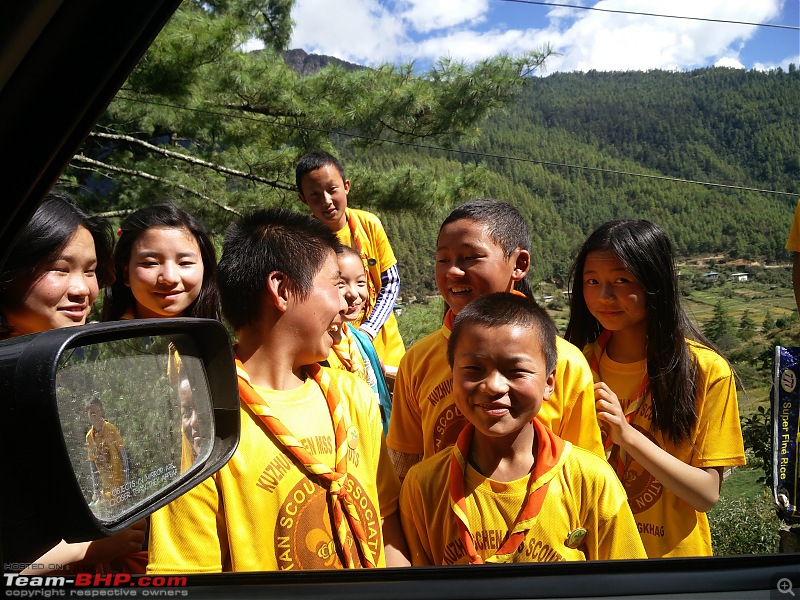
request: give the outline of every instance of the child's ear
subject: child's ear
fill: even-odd
[[[308,203],[302,191],[298,191],[298,198],[301,202],[307,206],[308,206]]]
[[[344,183],[343,187],[344,187],[345,194],[348,194],[350,190],[351,184],[350,180],[345,180]]]
[[[280,312],[284,312],[288,309],[289,300],[288,277],[283,272],[277,271],[273,271],[268,275],[266,285],[266,293],[269,300]]]
[[[523,249],[518,249],[515,258],[514,270],[511,277],[516,281],[524,279],[528,274],[530,267],[530,251]]]
[[[544,401],[549,401],[550,397],[554,390],[555,376],[555,368],[549,374],[546,381],[543,398]]]

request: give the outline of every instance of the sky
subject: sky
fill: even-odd
[[[416,72],[425,71],[441,56],[470,63],[500,53],[517,54],[549,44],[557,54],[548,59],[543,74],[565,71],[688,70],[713,66],[766,70],[800,63],[800,30],[591,11],[498,0],[297,0],[291,16],[296,24],[289,46],[367,66],[414,63]],[[800,26],[800,0],[544,0],[549,2],[607,9],[747,22]]]

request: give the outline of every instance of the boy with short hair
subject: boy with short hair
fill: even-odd
[[[235,349],[239,379],[241,430],[240,442],[233,457],[220,471],[152,516],[149,572],[195,572],[349,568],[407,564],[405,545],[396,510],[400,486],[383,444],[380,417],[369,386],[350,373],[323,368],[316,363],[327,358],[332,342],[329,331],[342,326],[341,314],[346,306],[339,292],[338,241],[330,229],[310,217],[284,210],[261,210],[234,223],[227,229],[218,274],[224,315],[236,331],[238,343]]]
[[[452,394],[453,378],[446,354],[447,342],[454,317],[471,301],[487,293],[517,291],[531,297],[530,286],[526,279],[530,266],[530,234],[524,218],[513,206],[495,199],[476,199],[457,207],[442,224],[437,242],[436,261],[436,282],[440,293],[449,307],[443,326],[412,346],[402,360],[394,387],[393,410],[387,441],[393,461],[401,479],[414,463],[454,444],[466,421],[455,404]],[[556,341],[558,353],[553,394],[540,413],[539,419],[561,437],[602,457],[604,453],[594,407],[593,379],[588,363],[580,350],[560,337]]]
[[[372,339],[376,350],[388,372],[393,372],[397,367],[405,351],[393,310],[400,288],[400,282],[396,259],[381,222],[376,216],[366,211],[348,208],[347,199],[351,185],[339,160],[327,152],[318,151],[305,154],[296,165],[296,182],[299,199],[309,207],[313,215],[333,231],[343,245],[351,247],[360,254],[369,275],[369,304],[371,309],[358,328]]]
[[[556,328],[551,318],[531,299],[507,293],[493,293],[474,300],[455,318],[446,354],[453,373],[453,394],[457,407],[469,422],[460,432],[455,447],[443,450],[409,470],[401,492],[401,517],[413,565],[478,564],[486,562],[553,562],[557,561],[647,558],[625,492],[611,466],[603,459],[560,438],[535,417],[553,392],[556,360]]]

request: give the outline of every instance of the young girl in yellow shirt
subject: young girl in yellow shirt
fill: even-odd
[[[584,350],[594,375],[597,418],[601,425],[608,459],[624,484],[648,557],[712,555],[711,540],[706,512],[718,502],[723,468],[745,463],[734,376],[726,360],[714,351],[683,310],[671,243],[662,228],[645,220],[622,220],[605,223],[590,235],[577,255],[571,274],[572,288],[571,312],[565,338]]]

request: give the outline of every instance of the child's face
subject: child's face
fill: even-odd
[[[495,292],[508,292],[512,290],[515,282],[525,277],[529,267],[530,254],[525,250],[517,249],[509,258],[505,257],[503,249],[487,235],[482,224],[468,219],[462,219],[448,224],[442,229],[437,242],[436,263],[436,282],[439,292],[456,315],[471,301],[482,295]]]
[[[343,319],[348,322],[356,321],[361,316],[367,305],[369,291],[365,272],[362,260],[353,254],[348,252],[339,255],[338,262],[341,277],[339,289],[348,307],[343,315]]]
[[[539,336],[529,328],[513,325],[503,325],[498,327],[468,326],[462,331],[454,349],[453,372],[453,393],[457,407],[482,436],[497,438],[509,436],[513,439],[538,414],[543,402],[549,399],[554,383],[554,371],[547,372],[544,355],[538,341]]]
[[[611,251],[592,251],[587,255],[583,271],[583,295],[588,309],[605,330],[618,331],[634,328],[640,329],[645,335],[647,328],[647,299],[645,290],[617,257]]]
[[[84,324],[99,291],[99,287],[95,272],[97,264],[94,241],[89,231],[83,227],[79,227],[56,259],[47,264],[41,274],[31,283],[29,279],[18,283],[20,300],[13,306],[4,307],[3,312],[14,333],[19,335]]]
[[[91,424],[95,430],[99,430],[102,427],[104,419],[104,410],[100,405],[96,404],[91,404],[87,410],[88,419]]]
[[[136,315],[141,318],[180,317],[199,295],[202,287],[204,267],[199,246],[193,234],[185,228],[156,227],[144,231],[133,244],[130,259],[124,273],[125,282],[130,288],[136,302]]]
[[[301,190],[299,190],[299,197],[301,201],[308,205],[313,215],[334,231],[338,231],[346,225],[347,196],[350,188],[350,181],[342,179],[341,175],[334,165],[329,164],[305,174],[301,180]]]
[[[293,294],[285,315],[291,322],[297,338],[304,344],[296,359],[296,365],[301,366],[324,360],[328,357],[333,341],[328,332],[334,327],[342,328],[342,317],[347,305],[339,290],[340,275],[336,254],[332,250],[319,272],[315,276],[312,289],[308,297],[304,301]]]
[[[202,446],[202,435],[200,431],[198,416],[194,405],[192,391],[190,386],[187,382],[180,385],[178,392],[178,396],[180,404],[182,429],[184,435],[191,444],[193,452],[197,457]]]

